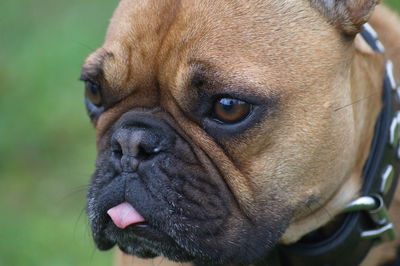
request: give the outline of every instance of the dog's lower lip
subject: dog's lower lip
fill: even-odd
[[[145,222],[140,222],[142,223],[133,224],[122,230],[122,232],[127,233],[132,233],[138,237],[143,238],[150,240],[157,241],[163,241],[166,239],[164,238],[169,238],[168,234],[160,230],[149,223]]]
[[[149,228],[150,225],[146,222],[139,222],[141,223],[137,223],[129,226],[130,227],[133,229],[144,229]]]
[[[130,232],[139,235],[146,235],[150,232],[152,232],[156,229],[151,225],[147,222],[143,222],[139,223],[130,225],[124,229],[122,229],[122,232],[128,233]]]

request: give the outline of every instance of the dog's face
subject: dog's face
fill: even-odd
[[[177,261],[194,260],[223,263],[249,263],[261,258],[282,236],[291,224],[307,217],[324,205],[338,189],[354,164],[354,122],[351,108],[337,109],[348,104],[350,93],[349,71],[352,52],[351,41],[331,25],[306,1],[231,1],[197,0],[167,1],[151,0],[131,1],[125,0],[120,3],[111,22],[104,45],[88,57],[83,69],[82,79],[86,82],[86,104],[97,133],[98,156],[88,195],[88,213],[95,241],[100,249],[108,249],[116,244],[125,252],[143,257],[164,256]],[[137,214],[129,217],[130,222],[116,227],[116,215],[106,213],[125,201]]]

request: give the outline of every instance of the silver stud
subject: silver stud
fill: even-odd
[[[388,60],[386,64],[386,71],[390,81],[390,85],[393,90],[397,89],[396,88],[396,83],[393,72],[393,65],[392,61]]]
[[[393,119],[390,128],[390,134],[389,138],[390,144],[392,147],[396,148],[399,142],[399,111],[396,116]]]
[[[400,88],[399,86],[396,90],[397,98],[400,103]]]
[[[364,29],[369,33],[371,34],[374,39],[377,39],[378,36],[375,30],[371,27],[369,23],[365,23],[364,25]]]
[[[392,165],[387,165],[383,173],[381,178],[382,180],[380,188],[380,192],[382,195],[386,195],[389,191],[391,187],[393,181],[394,173],[394,169]]]
[[[376,45],[377,47],[379,52],[384,53],[385,51],[385,49],[382,43],[378,40],[376,41]]]

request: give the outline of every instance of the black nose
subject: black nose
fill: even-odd
[[[111,159],[117,170],[124,172],[131,172],[136,170],[140,162],[151,160],[157,156],[170,148],[174,141],[173,132],[171,128],[164,122],[146,117],[132,116],[119,123],[111,138]]]

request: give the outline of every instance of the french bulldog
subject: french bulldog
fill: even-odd
[[[377,118],[382,106],[381,94],[385,57],[380,53],[374,52],[358,34],[368,19],[386,48],[386,57],[394,61],[396,78],[400,78],[400,22],[386,7],[377,6],[379,0],[251,0],[241,1],[207,0],[122,0],[112,17],[103,46],[88,56],[83,67],[81,78],[85,83],[85,101],[90,118],[96,129],[98,155],[88,194],[87,210],[94,240],[99,249],[107,250],[116,245],[126,254],[137,256],[136,265],[161,255],[170,261],[209,264],[252,264],[262,260],[276,244],[293,244],[308,233],[326,224],[359,194],[362,183],[362,170],[368,156]],[[380,250],[369,261],[381,260],[384,255]],[[126,265],[131,260],[123,254],[119,262]]]

